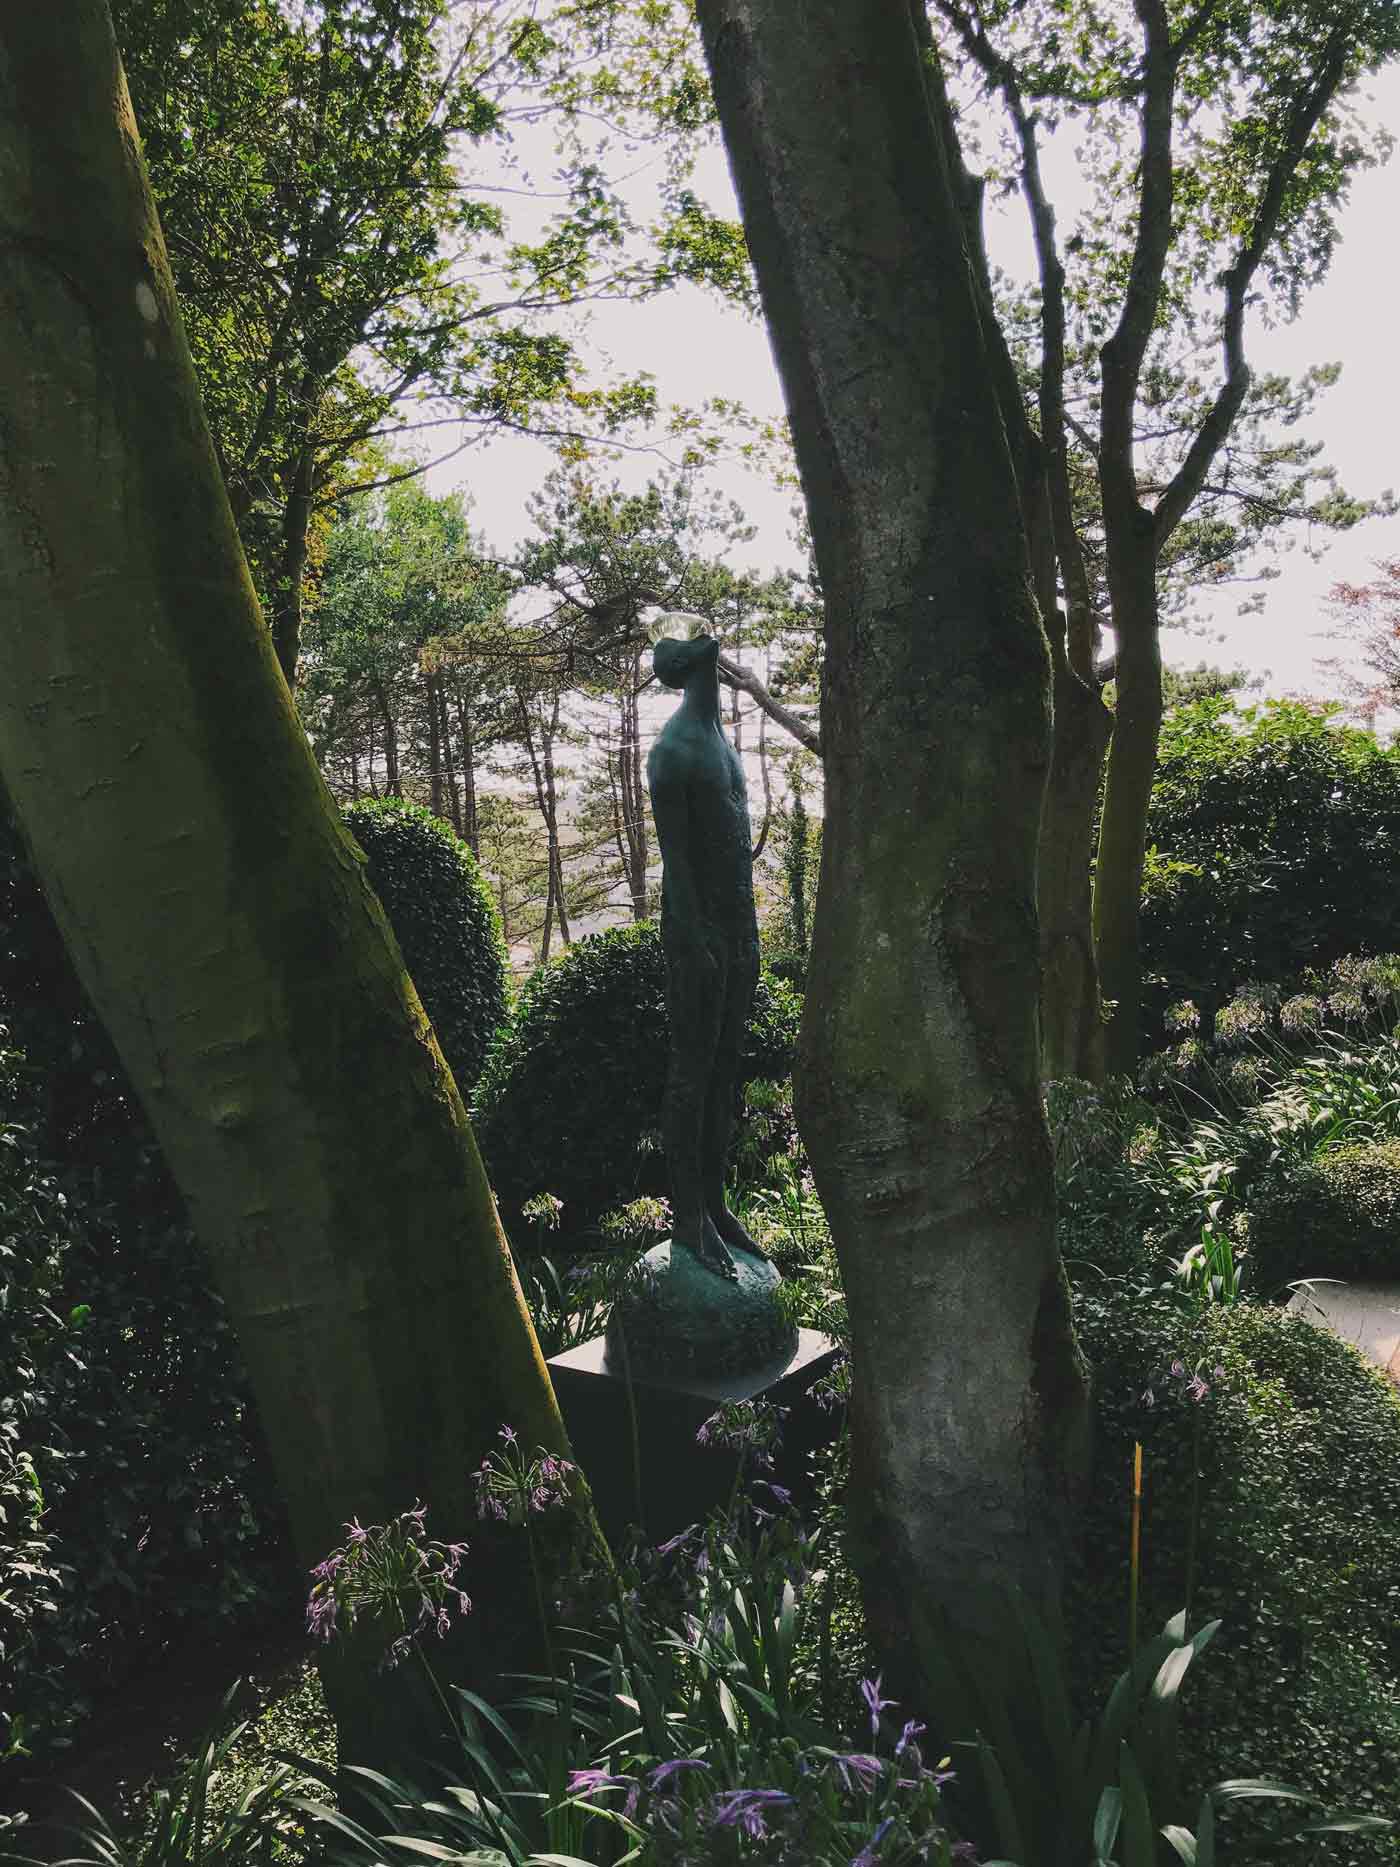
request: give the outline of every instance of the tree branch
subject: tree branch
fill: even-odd
[[[820,757],[822,747],[818,729],[786,707],[773,696],[758,678],[721,651],[718,662],[719,677],[729,685],[753,699],[764,713],[808,750]]]
[[[1294,99],[1282,144],[1274,158],[1248,234],[1223,278],[1225,301],[1222,330],[1226,378],[1182,462],[1154,508],[1154,536],[1159,550],[1175,529],[1204,484],[1206,476],[1243,403],[1252,379],[1243,348],[1243,321],[1248,289],[1277,228],[1287,190],[1317,123],[1335,95],[1345,73],[1348,39],[1340,25],[1332,33],[1312,83]]]
[[[1143,27],[1145,44],[1138,218],[1128,282],[1117,327],[1101,350],[1102,386],[1100,469],[1106,520],[1125,519],[1139,510],[1133,458],[1133,416],[1142,364],[1155,321],[1172,229],[1172,116],[1177,60],[1171,41],[1165,0],[1135,0],[1135,10]]]

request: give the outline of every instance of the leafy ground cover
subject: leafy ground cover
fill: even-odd
[[[106,1862],[263,1859],[734,1862],[888,1863],[993,1858],[1039,1867],[1090,1861],[1329,1861],[1395,1867],[1400,1800],[1400,1397],[1347,1346],[1271,1300],[1278,1282],[1256,1240],[1277,1186],[1368,1150],[1389,1162],[1400,1130],[1400,1051],[1386,1011],[1384,967],[1361,979],[1351,1028],[1280,1028],[1277,1009],[1248,999],[1208,1054],[1104,1092],[1066,1084],[1051,1091],[1064,1243],[1082,1338],[1095,1372],[1097,1461],[1078,1568],[1065,1605],[1065,1669],[1056,1671],[1036,1615],[1024,1619],[1026,1673],[1036,1687],[1013,1712],[979,1697],[948,1654],[949,1699],[912,1720],[884,1694],[864,1644],[858,1591],[841,1554],[842,1448],[825,1457],[811,1506],[797,1510],[765,1467],[773,1422],[739,1414],[713,1423],[742,1453],[742,1477],[726,1515],[659,1549],[635,1548],[585,1624],[549,1627],[554,1674],[516,1682],[492,1704],[464,1695],[451,1704],[452,1755],[417,1783],[363,1779],[338,1813],[332,1736],[312,1673],[303,1670],[222,1748],[203,1749],[86,1849]],[[789,1133],[784,1089],[758,1084],[735,1192],[747,1224],[782,1264],[800,1318],[841,1337],[845,1317],[830,1239],[799,1150],[761,1155],[761,1139]],[[599,1258],[561,1270],[529,1252],[536,1314],[546,1341],[579,1340],[600,1329],[628,1255],[666,1221],[649,1198],[609,1218]],[[540,1480],[525,1452],[491,1494],[525,1524],[569,1479]],[[1134,1456],[1141,1458],[1140,1562],[1130,1564]],[[1248,1786],[1279,1779],[1316,1800],[1282,1804]],[[402,1648],[401,1663],[432,1663],[428,1639]],[[548,1203],[536,1209],[536,1248],[549,1237]],[[1342,1827],[1318,1826],[1323,1809],[1351,1811]]]

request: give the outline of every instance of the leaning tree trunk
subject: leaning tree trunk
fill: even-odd
[[[1111,1074],[1131,1074],[1139,1061],[1141,1037],[1141,996],[1140,903],[1147,834],[1147,817],[1156,770],[1162,712],[1162,675],[1158,625],[1155,552],[1150,533],[1150,514],[1141,515],[1147,524],[1121,528],[1129,537],[1109,535],[1109,575],[1113,623],[1117,645],[1115,661],[1116,702],[1107,765],[1093,899],[1093,920],[1102,989],[1107,1014],[1106,1063]]]
[[[106,8],[99,0],[0,11],[0,304],[7,341],[0,349],[0,563],[0,768],[74,961],[165,1148],[240,1340],[304,1565],[339,1541],[347,1518],[381,1519],[422,1499],[438,1536],[461,1536],[471,1516],[468,1471],[508,1419],[528,1443],[563,1449],[564,1433],[465,1113],[357,852],[315,767],[257,606],[205,425]],[[373,1708],[396,1703],[386,1684],[341,1663],[328,1671],[347,1740],[341,1757],[400,1751],[404,1728],[373,1729]],[[485,1637],[509,1600],[514,1562],[476,1584],[496,1596],[474,1622]]]
[[[1016,484],[989,371],[960,224],[907,10],[886,0],[700,0],[699,15],[750,246],[786,394],[827,611],[822,737],[826,786],[822,865],[797,1078],[799,1117],[842,1266],[853,1332],[852,1528],[872,1632],[891,1667],[909,1677],[921,1613],[942,1608],[992,1660],[1004,1628],[988,1599],[1009,1582],[1039,1588],[1056,1579],[1084,1446],[1085,1386],[1055,1242],[1052,1168],[1038,1085],[1036,840],[1050,747],[1049,662],[1030,579]]]

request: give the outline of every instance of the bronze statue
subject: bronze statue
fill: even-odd
[[[664,637],[655,644],[653,666],[658,680],[685,696],[653,744],[646,770],[663,866],[661,929],[667,972],[666,994],[671,1034],[663,1132],[672,1186],[673,1242],[688,1247],[707,1268],[730,1280],[738,1278],[732,1249],[764,1255],[724,1202],[724,1180],[742,1038],[760,968],[746,781],[743,766],[721,726],[718,670],[719,644],[707,633],[685,641]]]
[[[724,1202],[724,1180],[742,1038],[760,967],[744,768],[720,726],[717,642],[703,634],[688,640],[664,638],[655,645],[653,667],[662,684],[683,691],[684,699],[658,736],[648,760],[648,782],[663,863],[661,931],[666,968],[670,1047],[662,1126],[672,1187],[673,1231],[645,1255],[614,1303],[606,1330],[606,1369],[663,1382],[741,1378],[788,1365],[799,1341],[776,1270]]]

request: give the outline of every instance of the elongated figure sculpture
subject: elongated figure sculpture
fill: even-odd
[[[744,767],[721,727],[717,641],[704,634],[687,642],[665,637],[656,643],[653,664],[658,680],[685,695],[652,747],[647,764],[648,785],[663,863],[661,929],[667,976],[666,996],[671,1036],[663,1127],[673,1198],[673,1240],[693,1251],[709,1269],[732,1280],[737,1274],[730,1246],[763,1255],[724,1201],[724,1179],[743,1032],[759,974],[758,930],[752,879],[751,837]]]
[[[656,643],[652,665],[660,682],[685,696],[653,744],[646,771],[663,866],[661,927],[671,1039],[662,1126],[672,1191],[672,1238],[647,1255],[633,1289],[617,1307],[610,1342],[625,1325],[632,1362],[653,1372],[732,1373],[756,1368],[790,1351],[796,1335],[778,1298],[779,1274],[725,1202],[724,1183],[744,1031],[760,970],[746,781],[742,765],[721,725],[717,641],[702,634],[687,641],[665,636]]]

